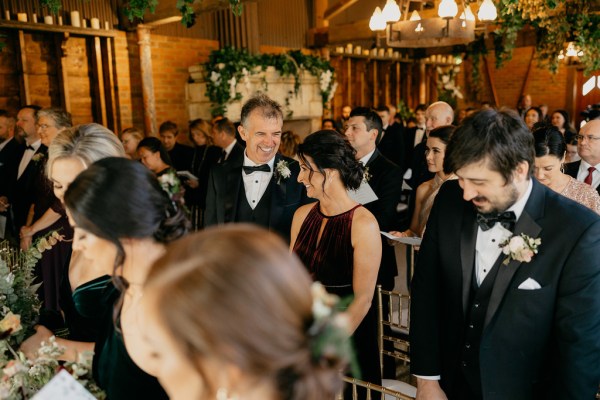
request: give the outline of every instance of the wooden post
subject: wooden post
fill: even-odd
[[[54,35],[57,61],[57,72],[58,84],[60,88],[59,93],[60,94],[61,106],[66,112],[71,112],[69,85],[66,62],[67,58],[66,56],[67,42],[69,38],[69,33],[65,32],[62,36],[58,35]]]
[[[352,84],[353,86],[352,77],[352,60],[350,57],[346,57],[347,65],[347,105],[351,105],[353,104],[352,99]]]
[[[328,27],[329,23],[327,19],[325,19],[324,14],[327,9],[328,5],[328,0],[313,0],[313,5],[315,20],[315,24],[316,28],[324,28]]]
[[[427,93],[427,87],[426,78],[427,80],[426,71],[426,64],[422,60],[419,64],[419,102],[420,104],[424,104],[428,101],[426,99]]]
[[[115,98],[116,100],[113,64],[113,48],[112,44],[113,38],[108,37],[103,39],[102,53],[105,87],[109,88],[106,94],[107,124],[106,126],[118,134],[120,128],[117,124],[118,119]]]
[[[394,107],[398,105],[401,99],[401,63],[396,61],[395,63],[396,75],[395,99],[395,102]]]
[[[379,91],[378,84],[378,62],[374,58],[373,63],[373,91],[372,106],[377,108],[378,104],[378,89]]]
[[[27,66],[27,60],[25,42],[24,34],[23,30],[18,30],[18,47],[19,54],[17,66],[18,66],[18,70],[21,76],[20,83],[20,97],[22,105],[26,105],[31,104],[31,97],[29,87],[29,72]]]
[[[497,107],[499,106],[499,102],[497,93],[493,77],[492,72],[490,68],[488,60],[486,56],[483,56],[483,58],[487,74],[488,79],[490,83],[491,88],[494,101],[494,106]]]
[[[148,134],[153,136],[158,134],[157,128],[153,76],[152,70],[151,49],[150,44],[151,42],[150,29],[144,26],[138,25],[137,29],[139,50],[143,100],[144,110],[144,126],[145,130]]]
[[[95,105],[96,109],[96,117],[99,118],[102,125],[107,126],[106,100],[105,95],[105,87],[104,76],[100,38],[95,36],[93,39],[93,49],[92,53],[93,61],[93,71],[92,69],[93,82],[96,82],[95,92],[98,103]]]

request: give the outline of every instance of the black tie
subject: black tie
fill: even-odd
[[[218,161],[218,163],[222,163],[226,161],[227,153],[225,150],[223,150],[221,155]]]
[[[262,172],[270,172],[271,170],[268,164],[261,164],[263,165],[253,166],[243,166],[243,170],[247,175],[252,174],[252,173],[257,171]]]
[[[485,214],[477,213],[477,222],[480,228],[484,231],[491,229],[496,223],[500,223],[503,227],[511,231],[513,231],[516,220],[516,216],[514,212],[510,211],[507,211],[499,214],[497,213]]]
[[[35,151],[35,148],[33,146],[29,145],[27,145],[26,148],[26,150],[30,150]]]

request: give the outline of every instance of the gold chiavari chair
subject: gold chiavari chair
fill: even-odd
[[[371,400],[373,397],[373,393],[379,393],[382,400],[414,400],[416,395],[416,388],[412,388],[415,390],[414,395],[409,395],[402,392],[353,378],[344,376],[343,379],[345,383],[352,386],[352,393],[350,398],[344,397],[343,393],[338,396],[336,400],[358,400],[358,387],[365,388],[366,392],[366,400]],[[406,387],[413,387],[405,383]]]

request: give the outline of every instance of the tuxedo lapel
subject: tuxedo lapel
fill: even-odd
[[[226,184],[224,192],[224,198],[225,200],[222,205],[223,209],[224,222],[234,222],[236,217],[237,207],[241,190],[244,189],[242,175],[242,167],[241,166],[234,166],[230,168],[225,168],[226,178]]]
[[[465,203],[465,210],[461,230],[460,250],[461,258],[462,280],[462,299],[463,311],[466,315],[471,287],[472,274],[475,263],[476,241],[478,227],[475,217],[476,213],[471,203]]]
[[[543,215],[545,194],[544,189],[539,183],[532,178],[533,182],[533,188],[524,210],[519,219],[516,223],[513,236],[524,234],[532,238],[537,237],[542,229],[535,221]],[[514,275],[523,263],[512,259],[506,266],[502,262],[508,257],[502,252],[496,261],[499,269],[494,284],[487,309],[484,327],[490,322],[497,310],[511,282]]]
[[[273,167],[274,171],[267,190],[271,190],[271,195],[269,227],[272,227],[275,222],[281,219],[283,210],[282,205],[285,204],[287,189],[288,179],[280,178],[277,169],[277,164],[281,159],[278,153],[275,158]]]

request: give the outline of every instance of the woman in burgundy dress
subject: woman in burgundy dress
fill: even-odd
[[[377,342],[377,328],[376,305],[372,303],[381,256],[381,242],[378,224],[374,216],[365,208],[349,197],[347,190],[359,188],[365,174],[363,166],[356,160],[354,150],[343,135],[334,131],[326,130],[310,134],[298,148],[301,168],[298,181],[305,185],[309,197],[317,199],[317,203],[308,204],[298,209],[293,220],[291,232],[291,247],[304,263],[315,281],[320,281],[329,292],[344,298],[353,297],[346,311],[349,318],[349,329],[353,334],[362,380],[381,385],[381,380]]]

